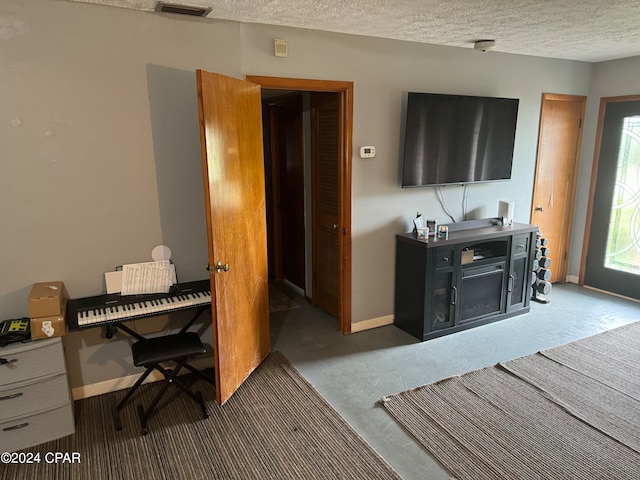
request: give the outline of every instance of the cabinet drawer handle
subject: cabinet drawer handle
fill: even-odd
[[[12,399],[17,398],[23,395],[22,391],[17,393],[8,395],[1,397],[0,396],[0,401],[4,400],[8,400]]]
[[[10,431],[17,430],[28,426],[30,424],[27,422],[20,424],[9,427],[4,428],[3,431],[7,432]]]
[[[458,287],[454,286],[452,288],[452,296],[451,305],[455,305],[457,301],[457,288]]]
[[[508,291],[510,294],[513,290],[513,286],[514,286],[515,279],[513,275],[510,275],[509,278],[508,287]]]
[[[13,363],[17,362],[17,359],[8,359],[0,357],[0,364],[4,364]]]
[[[446,257],[446,256],[442,258],[443,263],[444,262],[448,262],[449,261],[449,257]]]

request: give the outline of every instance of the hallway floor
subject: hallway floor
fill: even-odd
[[[571,284],[556,284],[549,296],[550,304],[532,303],[530,313],[425,342],[421,342],[392,325],[344,336],[339,331],[337,320],[307,304],[301,297],[295,299],[302,307],[271,313],[271,348],[284,354],[298,370],[364,439],[405,479],[447,480],[450,475],[377,404],[381,397],[561,345],[629,323],[640,320],[640,304]]]

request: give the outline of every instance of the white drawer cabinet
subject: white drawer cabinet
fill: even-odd
[[[62,343],[60,337],[23,343],[15,343],[0,348],[0,401],[0,452],[15,451],[56,439],[74,433],[73,406],[70,395],[65,365]]]

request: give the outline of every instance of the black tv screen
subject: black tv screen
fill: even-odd
[[[422,93],[409,92],[407,98],[402,188],[506,180],[511,178],[514,142],[519,99]]]

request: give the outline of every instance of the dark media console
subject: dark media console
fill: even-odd
[[[532,266],[536,236],[538,226],[515,223],[511,226],[502,226],[497,219],[485,219],[449,224],[448,238],[430,237],[426,240],[419,240],[411,233],[396,235],[395,325],[421,340],[427,340],[528,312],[530,308]]]

